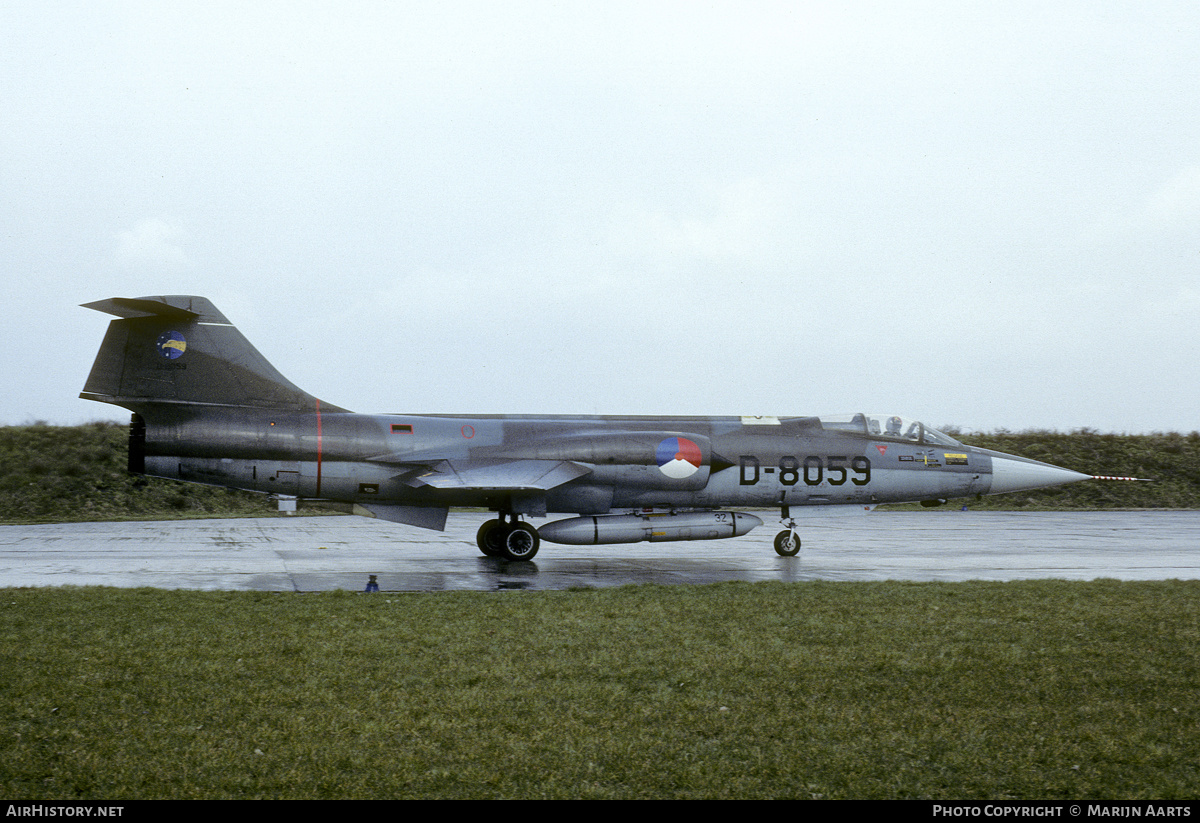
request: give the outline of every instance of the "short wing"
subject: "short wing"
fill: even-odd
[[[408,470],[400,478],[405,484],[415,488],[426,487],[442,490],[459,491],[545,491],[591,473],[591,467],[570,461],[536,460],[443,460],[431,465],[396,464]],[[435,530],[444,530],[448,509],[443,505],[402,505],[382,503],[366,503],[354,505],[354,513]],[[386,459],[375,458],[379,462],[393,462]]]
[[[440,461],[427,471],[411,477],[406,483],[413,486],[425,486],[447,490],[473,490],[546,491],[591,473],[592,469],[586,465],[572,461],[519,459],[515,460],[470,460]]]

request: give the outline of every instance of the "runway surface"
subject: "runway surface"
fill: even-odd
[[[177,589],[282,591],[363,590],[373,573],[383,591],[501,590],[510,589],[543,590],[650,583],[670,585],[726,581],[877,580],[1007,580],[1037,578],[1200,579],[1200,511],[1046,513],[1042,512],[875,512],[868,515],[800,519],[803,549],[797,558],[779,558],[771,548],[778,524],[762,512],[765,524],[747,536],[727,540],[581,547],[544,543],[534,562],[516,563],[481,556],[473,541],[485,514],[452,514],[444,534],[358,517],[311,517],[0,526],[0,587],[84,585]]]

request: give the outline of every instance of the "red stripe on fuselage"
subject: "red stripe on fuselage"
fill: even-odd
[[[322,426],[320,406],[320,400],[316,398],[317,437],[317,461],[316,484],[316,496],[321,497],[322,465]]]

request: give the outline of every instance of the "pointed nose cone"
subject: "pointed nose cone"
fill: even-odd
[[[994,494],[1055,486],[1090,479],[1091,476],[1049,464],[994,452],[990,452],[992,459],[992,481],[988,494]]]

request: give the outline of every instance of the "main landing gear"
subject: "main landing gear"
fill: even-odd
[[[477,533],[477,545],[484,554],[491,557],[500,557],[514,561],[528,561],[533,559],[537,553],[540,545],[540,537],[536,529],[530,524],[518,521],[517,515],[502,515],[497,519],[489,520],[482,524]]]
[[[783,506],[781,513],[782,524],[788,528],[777,534],[774,540],[775,551],[781,556],[790,557],[797,555],[801,547],[801,542],[795,530],[796,523],[790,516],[790,510],[788,506]]]

